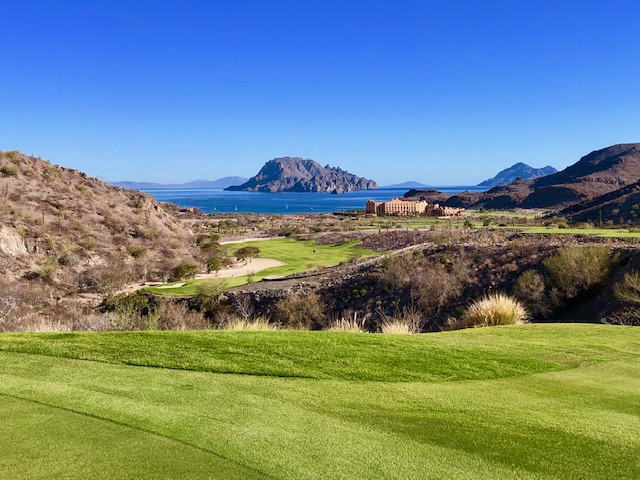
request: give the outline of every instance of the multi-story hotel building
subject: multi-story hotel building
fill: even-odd
[[[425,201],[419,201],[407,200],[399,198],[395,198],[386,202],[380,202],[372,200],[367,201],[365,210],[367,214],[384,215],[393,215],[400,216],[420,214],[425,213],[429,213],[435,216],[455,216],[460,215],[464,212],[464,208],[456,208],[441,206],[438,204],[430,204]]]

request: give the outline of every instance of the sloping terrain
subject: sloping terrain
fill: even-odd
[[[41,159],[14,152],[2,152],[0,157],[0,274],[9,281],[41,280],[61,290],[94,288],[98,276],[108,270],[113,274],[137,271],[138,278],[165,270],[182,259],[191,258],[192,231],[189,220],[181,220],[177,207],[158,203],[150,195],[116,188],[78,171],[51,164]]]
[[[633,479],[639,477],[640,427],[640,329],[577,324],[487,328],[435,334],[398,336],[317,332],[161,332],[102,334],[0,334],[0,449],[0,477],[5,478],[175,478],[505,478],[533,478]]]
[[[283,157],[268,161],[256,175],[242,185],[228,187],[226,190],[235,191],[286,192],[316,192],[341,193],[358,190],[378,188],[376,182],[349,173],[337,167],[323,166],[313,160],[296,157]]]

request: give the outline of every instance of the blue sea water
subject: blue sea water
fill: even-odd
[[[184,208],[196,207],[206,213],[231,213],[236,212],[274,214],[309,213],[325,213],[358,209],[364,209],[367,200],[386,201],[396,197],[402,197],[409,189],[384,188],[373,190],[364,190],[342,194],[316,193],[288,193],[234,192],[217,189],[151,189],[143,191],[150,194],[157,200],[163,202],[170,202]],[[467,190],[474,192],[486,191],[486,187],[470,186],[449,186],[447,187],[429,187],[448,193],[457,193]]]

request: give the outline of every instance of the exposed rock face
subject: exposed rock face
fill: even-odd
[[[242,185],[229,187],[225,190],[236,191],[284,192],[313,192],[342,193],[359,190],[378,188],[377,182],[353,175],[339,168],[333,168],[328,165],[323,167],[315,161],[298,157],[283,157],[268,161],[261,169],[258,174]]]
[[[494,177],[480,183],[479,186],[494,186],[505,185],[513,182],[518,178],[525,180],[530,180],[556,173],[558,172],[553,166],[548,166],[541,168],[534,168],[526,164],[520,162],[500,172]]]

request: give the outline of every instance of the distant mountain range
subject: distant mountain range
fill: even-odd
[[[211,181],[205,180],[197,180],[185,183],[175,184],[166,184],[146,182],[121,181],[119,182],[110,182],[110,185],[130,190],[166,189],[224,189],[231,186],[245,183],[248,179],[242,177],[230,176]]]
[[[604,220],[612,220],[616,223],[638,223],[637,217],[640,203],[640,143],[619,144],[595,151],[583,157],[576,163],[559,172],[532,180],[518,179],[509,184],[495,187],[483,193],[465,192],[454,195],[449,195],[431,190],[422,190],[414,189],[406,193],[404,198],[418,198],[423,197],[436,198],[447,206],[474,208],[503,209],[508,208],[542,208],[565,209],[564,213],[577,220],[597,220],[602,215]]]
[[[337,194],[352,191],[378,188],[377,182],[354,175],[338,167],[322,166],[314,160],[297,157],[282,157],[268,161],[256,175],[241,185],[228,187],[224,190],[237,191],[283,192],[324,192]]]
[[[413,181],[406,181],[406,182],[395,184],[382,186],[381,188],[424,188],[428,187],[428,185]]]
[[[542,168],[534,168],[524,163],[520,162],[500,172],[494,177],[480,183],[478,186],[485,186],[490,187],[509,184],[513,182],[518,178],[525,180],[530,180],[557,173],[557,169],[551,166],[547,166]]]

